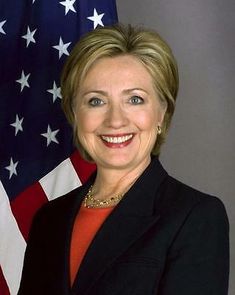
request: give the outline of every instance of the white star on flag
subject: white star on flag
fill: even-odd
[[[97,12],[95,8],[94,7],[93,16],[88,17],[86,18],[92,21],[93,21],[93,25],[94,29],[99,25],[104,26],[103,21],[102,23],[102,19],[105,13],[99,14]]]
[[[61,98],[60,99],[62,98],[61,93],[61,88],[56,85],[55,81],[54,80],[53,87],[52,89],[48,89],[47,92],[51,93],[53,96],[53,104],[57,98]]]
[[[59,44],[55,46],[52,47],[56,49],[59,51],[59,60],[63,54],[68,55],[69,55],[69,53],[67,49],[68,47],[71,43],[72,42],[66,43],[64,44],[62,39],[60,36]]]
[[[65,16],[70,10],[76,13],[76,11],[73,5],[74,5],[74,4],[76,0],[66,0],[59,3],[64,6],[65,6]]]
[[[34,40],[34,35],[36,31],[36,28],[34,31],[30,31],[30,29],[28,25],[27,32],[26,34],[21,37],[25,39],[26,39],[27,43],[26,42],[26,47],[29,47],[27,46],[31,43],[29,42],[36,43],[35,38]]]
[[[30,87],[28,83],[28,79],[30,75],[29,73],[26,77],[25,75],[23,70],[22,69],[21,78],[15,81],[21,84],[21,92],[23,91],[24,87]]]
[[[15,137],[19,131],[23,131],[23,129],[22,124],[24,119],[23,116],[20,120],[17,113],[16,117],[16,121],[13,123],[9,125],[13,126],[15,129]]]
[[[59,129],[52,131],[50,127],[50,125],[48,125],[47,130],[47,132],[45,133],[40,134],[45,137],[46,139],[47,137],[47,146],[49,146],[51,142],[54,142],[58,144],[59,143],[57,139],[56,140],[56,135],[59,131]]]
[[[10,180],[13,175],[17,175],[16,166],[17,168],[18,162],[18,161],[14,163],[12,157],[11,157],[9,166],[5,167],[5,170],[6,168],[9,172],[9,178]]]
[[[5,34],[6,34],[4,30],[3,31],[3,26],[6,22],[6,20],[5,20],[1,22],[0,23],[0,33]]]

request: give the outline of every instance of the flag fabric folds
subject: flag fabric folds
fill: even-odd
[[[94,166],[83,161],[73,145],[72,132],[61,110],[60,75],[62,67],[66,58],[81,35],[100,26],[109,25],[117,22],[116,4],[114,0],[67,0],[63,1],[33,0],[16,1],[12,0],[1,0],[0,5],[0,238],[0,294],[5,295],[9,294],[13,295],[17,294],[20,280],[26,243],[31,221],[37,209],[47,201],[58,197],[80,185],[86,180],[90,173],[94,170]]]

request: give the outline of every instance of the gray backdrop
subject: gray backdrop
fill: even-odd
[[[171,46],[178,62],[180,75],[180,88],[174,120],[166,143],[162,152],[161,159],[168,172],[180,180],[198,189],[220,197],[226,206],[230,221],[231,268],[230,281],[230,295],[235,294],[235,254],[234,250],[235,240],[235,215],[234,211],[235,173],[235,159],[234,155],[235,143],[234,129],[235,123],[235,96],[234,92],[235,82],[235,1],[231,0],[128,0],[117,0],[119,20],[124,23],[140,24],[157,30]]]

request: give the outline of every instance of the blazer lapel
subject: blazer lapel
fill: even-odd
[[[63,225],[62,228],[61,235],[65,234],[64,241],[64,258],[65,264],[64,262],[65,269],[64,267],[65,281],[65,288],[68,292],[68,294],[71,289],[70,284],[70,248],[73,228],[74,222],[85,195],[86,195],[91,185],[94,181],[95,179],[96,173],[93,173],[90,177],[88,181],[81,187],[78,188],[69,193],[66,197],[69,200],[70,197],[69,205],[69,209],[66,214],[61,215],[61,223],[64,224],[66,229],[63,232]]]
[[[88,294],[89,289],[93,286],[109,266],[114,261],[135,241],[145,233],[160,217],[154,210],[158,188],[167,175],[156,157],[150,164],[143,174],[132,187],[120,203],[115,208],[97,233],[88,250],[83,260],[73,286],[72,291],[73,294]]]

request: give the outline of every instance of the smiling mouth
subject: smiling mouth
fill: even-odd
[[[113,144],[122,144],[129,141],[133,138],[134,134],[129,134],[127,135],[117,136],[113,136],[101,135],[101,139],[105,142]]]

